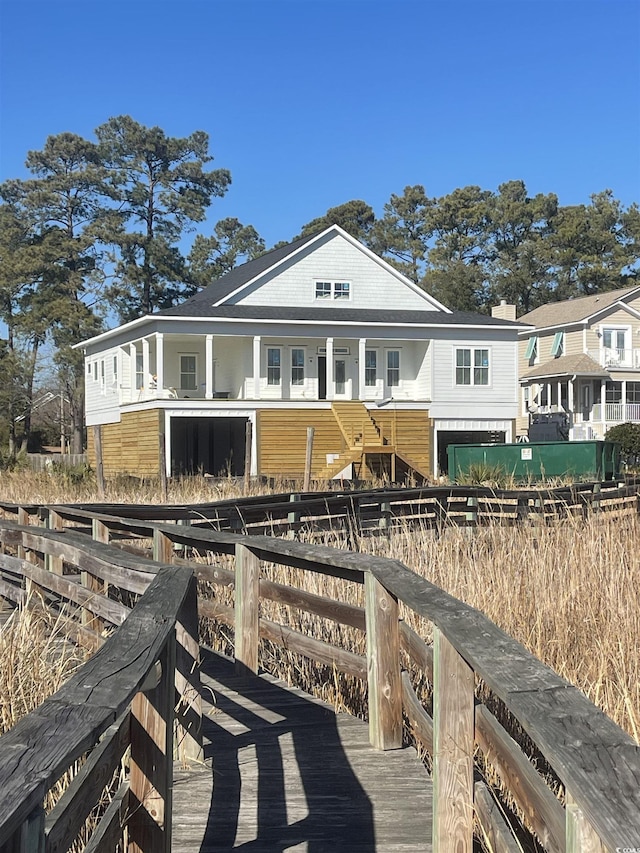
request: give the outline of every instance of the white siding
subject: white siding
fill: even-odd
[[[433,342],[433,404],[431,411],[432,417],[447,418],[469,418],[470,414],[475,418],[516,418],[518,411],[517,353],[517,341],[491,339],[487,333],[474,337],[467,335],[456,339],[454,333]],[[455,350],[460,347],[489,349],[490,369],[488,386],[458,386],[455,382]]]
[[[114,375],[113,364],[114,357],[118,357],[118,368],[121,369],[123,359],[118,356],[118,347],[113,347],[89,358],[85,359],[85,399],[87,424],[94,424],[116,422],[120,421],[119,408],[119,378]]]
[[[303,256],[297,256],[294,262],[277,269],[277,274],[267,279],[263,279],[250,291],[243,291],[230,300],[230,304],[296,306],[304,306],[387,309],[392,306],[395,310],[435,310],[425,294],[418,293],[378,262],[337,234],[327,243],[317,247]],[[315,281],[350,282],[350,299],[315,299]]]

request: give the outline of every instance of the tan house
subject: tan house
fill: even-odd
[[[520,322],[529,324],[532,328],[519,332],[519,373],[521,388],[521,411],[517,423],[517,435],[527,435],[533,423],[545,416],[565,417],[570,440],[602,438],[610,427],[625,422],[640,423],[640,285],[594,295],[544,305],[519,318]]]

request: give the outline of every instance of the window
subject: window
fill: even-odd
[[[136,353],[136,361],[135,386],[137,390],[142,389],[144,383],[143,378],[143,357],[141,353]]]
[[[395,387],[400,385],[400,352],[397,350],[389,350],[387,353],[387,385],[390,387]]]
[[[350,283],[345,281],[338,281],[334,282],[328,281],[316,281],[315,286],[315,298],[325,300],[350,300]]]
[[[640,382],[627,382],[626,389],[626,402],[640,404]]]
[[[605,348],[615,350],[624,351],[625,347],[625,343],[626,333],[624,329],[620,329],[604,328],[602,331],[602,343]]]
[[[456,385],[462,385],[487,386],[489,383],[489,349],[483,349],[461,348],[456,350]]]
[[[105,393],[106,388],[105,375],[105,362],[103,358],[100,362],[100,385],[102,393]]]
[[[532,336],[529,340],[527,346],[525,357],[530,363],[536,362],[538,355],[538,336]]]
[[[605,391],[605,403],[622,403],[622,382],[607,381]]]
[[[332,292],[332,286],[331,282],[319,281],[316,284],[316,288],[315,295],[316,299],[330,299]]]
[[[118,377],[118,358],[117,356],[113,356],[113,383],[117,385]]]
[[[377,350],[365,350],[365,386],[370,387],[375,387],[377,382]]]
[[[304,385],[304,361],[305,353],[304,349],[298,348],[291,349],[291,384],[298,386]]]
[[[564,333],[563,331],[555,333],[554,338],[552,345],[551,351],[551,355],[556,358],[561,356],[563,354],[564,346]]]
[[[268,348],[267,353],[267,385],[280,385],[281,379],[281,350],[278,348]]]
[[[90,362],[88,361],[87,360],[86,367],[86,371],[88,376],[91,376],[92,367]]]
[[[188,354],[180,355],[180,389],[193,391],[197,389],[196,355]]]
[[[93,377],[94,381],[98,381],[98,362],[94,360],[93,367]]]

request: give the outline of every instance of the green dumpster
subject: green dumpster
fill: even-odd
[[[586,441],[568,441],[504,444],[452,444],[447,447],[449,479],[454,483],[467,478],[472,469],[490,468],[494,474],[499,471],[506,477],[512,477],[517,481],[537,482],[553,478],[594,481],[612,480],[618,477],[620,466],[620,447],[616,442],[590,440]]]

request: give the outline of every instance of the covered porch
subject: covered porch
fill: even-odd
[[[119,401],[120,405],[166,399],[288,401],[358,400],[375,402],[386,400],[429,400],[431,392],[430,342],[426,340],[390,340],[338,337],[296,338],[268,337],[260,335],[235,336],[207,334],[182,336],[163,333],[153,333],[118,348],[116,353]]]

